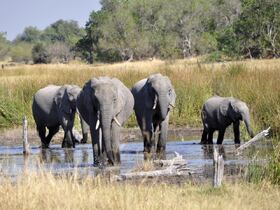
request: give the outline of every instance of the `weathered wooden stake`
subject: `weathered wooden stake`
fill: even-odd
[[[219,153],[216,147],[214,147],[213,158],[214,174],[213,182],[213,186],[216,188],[221,186],[223,177],[224,169],[224,161],[222,155],[219,155]]]
[[[29,155],[31,153],[30,150],[30,146],[28,142],[28,134],[27,130],[28,132],[27,126],[28,124],[26,116],[24,116],[23,119],[23,138],[22,136],[23,140],[23,154],[25,155]]]

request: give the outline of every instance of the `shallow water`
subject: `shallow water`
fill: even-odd
[[[2,173],[12,177],[15,177],[21,174],[24,170],[35,171],[39,171],[44,170],[51,171],[57,174],[64,172],[77,172],[81,175],[95,175],[98,173],[98,169],[93,166],[93,157],[91,144],[86,144],[84,145],[79,145],[74,149],[62,149],[60,145],[51,145],[51,148],[46,150],[42,150],[38,147],[32,147],[32,155],[25,159],[22,153],[22,147],[8,147],[0,146],[0,167]],[[170,159],[174,157],[174,152],[177,152],[182,155],[187,162],[188,167],[205,178],[210,178],[213,174],[213,146],[206,146],[200,145],[198,140],[194,140],[192,141],[173,141],[167,143],[166,155],[166,159]],[[251,158],[257,153],[267,153],[271,148],[271,143],[267,141],[263,141],[262,143],[258,143],[240,156],[236,156],[234,152],[236,146],[234,145],[232,140],[225,140],[223,146],[219,148],[220,152],[223,156],[225,160],[225,175],[235,175],[239,174],[243,167],[249,163]],[[136,167],[140,163],[143,161],[143,142],[137,142],[133,143],[125,143],[120,145],[121,155],[121,166],[113,168],[117,173],[125,173]]]

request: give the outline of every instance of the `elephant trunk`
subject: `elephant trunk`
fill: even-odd
[[[254,136],[254,134],[250,124],[250,118],[249,114],[246,114],[243,118],[244,122],[246,126],[247,131],[252,139]]]
[[[165,120],[167,116],[169,109],[169,102],[166,96],[160,95],[159,96],[159,106],[162,120]]]
[[[102,138],[102,143],[104,144],[105,148],[105,149],[109,163],[113,165],[114,163],[112,148],[111,141],[111,125],[113,117],[112,112],[110,109],[102,109],[100,110],[101,116],[101,120]]]

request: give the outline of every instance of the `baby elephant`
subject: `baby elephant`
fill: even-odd
[[[222,144],[224,138],[224,134],[226,129],[229,125],[233,123],[234,137],[235,144],[240,144],[240,132],[239,128],[240,124],[240,120],[244,121],[249,134],[253,139],[254,135],[250,125],[250,117],[249,110],[246,104],[239,100],[232,97],[228,97],[224,98],[224,97],[215,96],[210,98],[204,103],[201,114],[203,124],[204,128],[201,140],[201,144],[213,144],[213,135],[214,131],[218,130],[219,132],[217,142],[217,144]]]
[[[52,138],[59,130],[59,126],[61,125],[64,131],[64,137],[62,147],[75,147],[75,140],[72,132],[76,110],[76,101],[77,97],[81,90],[81,88],[77,86],[73,85],[68,85],[60,86],[50,85],[36,92],[33,99],[32,109],[33,115],[42,145],[42,148],[47,148],[49,145]],[[87,134],[84,134],[85,128],[83,128],[84,123],[82,123],[83,135],[84,138],[82,142],[86,141]],[[46,137],[46,127],[49,131]]]

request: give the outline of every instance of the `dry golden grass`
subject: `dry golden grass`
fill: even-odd
[[[199,186],[188,184],[179,186],[175,185],[155,183],[143,184],[115,183],[108,183],[98,178],[89,178],[82,180],[77,180],[75,176],[69,177],[56,178],[49,173],[43,173],[39,175],[29,174],[17,182],[13,183],[7,179],[1,180],[0,191],[0,209],[10,210],[17,209],[42,209],[46,210],[51,209],[102,209],[106,210],[113,209],[127,209],[144,210],[157,209],[161,210],[166,209],[170,209],[177,210],[182,209],[186,210],[189,209],[193,210],[198,209],[239,209],[253,210],[258,209],[280,209],[280,188],[267,183],[257,184],[225,184],[221,189],[214,189],[210,186]]]
[[[49,84],[55,84],[59,85],[72,83],[81,86],[88,80],[93,77],[100,76],[105,76],[117,77],[126,85],[130,88],[137,81],[155,72],[159,72],[170,77],[177,93],[176,108],[171,116],[171,124],[174,126],[184,126],[201,127],[200,112],[203,102],[212,95],[233,96],[245,101],[251,109],[253,125],[254,129],[263,129],[268,125],[272,126],[274,131],[280,134],[280,59],[266,60],[251,60],[221,63],[201,63],[199,58],[194,58],[185,60],[163,61],[159,60],[132,62],[109,64],[97,64],[93,65],[77,64],[29,65],[22,65],[6,68],[0,72],[0,127],[8,127],[21,124],[22,115],[27,115],[33,125],[31,110],[32,96],[38,89]],[[134,115],[129,121],[128,126],[135,126],[136,124]]]

